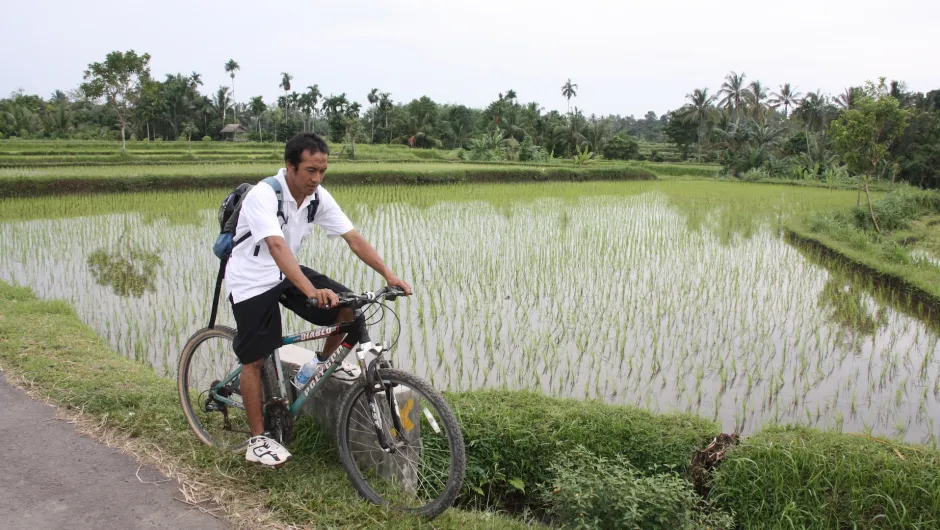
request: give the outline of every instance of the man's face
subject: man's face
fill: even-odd
[[[287,175],[286,179],[289,186],[295,190],[300,190],[304,196],[308,196],[314,193],[319,185],[321,184],[328,166],[328,155],[321,153],[312,153],[308,150],[303,152],[300,163],[295,167],[287,163]]]

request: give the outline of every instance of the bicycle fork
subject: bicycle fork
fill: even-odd
[[[398,404],[394,394],[394,387],[390,384],[384,384],[380,375],[378,363],[372,362],[372,371],[366,366],[365,353],[371,351],[377,358],[383,351],[383,345],[379,343],[363,342],[357,350],[357,356],[362,372],[365,376],[367,385],[365,393],[372,417],[373,424],[379,444],[383,451],[390,454],[397,452],[398,444],[388,438],[378,403],[375,397],[377,393],[384,391],[388,402],[392,423],[396,433],[402,433],[403,429]]]

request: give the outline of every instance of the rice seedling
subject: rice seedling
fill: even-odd
[[[940,372],[937,325],[897,292],[885,289],[808,249],[789,244],[779,230],[789,215],[853,203],[853,192],[716,183],[668,181],[664,182],[336,187],[333,193],[387,262],[417,288],[415,298],[395,302],[401,317],[401,333],[393,361],[448,389],[507,388],[536,390],[546,394],[640,405],[659,412],[690,410],[747,433],[767,422],[789,422],[873,433],[931,443],[940,433],[929,419],[940,413]],[[0,279],[32,287],[42,297],[66,299],[117,350],[171,376],[180,347],[192,331],[205,325],[218,262],[209,249],[216,229],[215,210],[224,190],[82,197],[0,200]],[[152,288],[122,293],[96,282],[87,258],[101,248],[113,254],[126,234],[142,252],[153,252]],[[381,278],[353,257],[342,243],[317,236],[300,252],[299,260],[357,290],[381,286]],[[393,318],[380,324],[374,335],[391,340],[398,331]],[[308,325],[284,311],[285,330],[299,330]],[[229,306],[221,304],[220,322],[232,322]]]

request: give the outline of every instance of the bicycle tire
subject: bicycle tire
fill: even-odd
[[[212,328],[202,328],[189,338],[180,355],[178,366],[178,392],[184,415],[190,428],[200,441],[208,445],[234,450],[240,450],[246,447],[250,433],[240,443],[232,444],[224,444],[213,437],[203,424],[196,411],[201,409],[200,403],[192,403],[192,390],[202,393],[208,389],[200,388],[190,388],[190,372],[194,355],[198,350],[200,345],[210,339],[214,338],[233,341],[236,333],[235,329],[225,326],[216,326]],[[272,395],[272,383],[262,372],[262,392],[265,400]],[[232,351],[232,358],[233,364],[239,362]]]
[[[400,383],[418,391],[435,410],[447,434],[451,452],[449,472],[446,485],[440,495],[422,506],[415,508],[396,506],[385,499],[369,484],[356,463],[350,447],[349,430],[353,408],[368,386],[362,378],[342,397],[336,431],[336,439],[342,464],[355,489],[366,500],[377,505],[390,505],[399,510],[419,514],[431,520],[452,506],[459,493],[466,470],[466,456],[462,433],[454,413],[441,394],[434,389],[429,383],[407,372],[393,369],[380,369],[383,382]]]

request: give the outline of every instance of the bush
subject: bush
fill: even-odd
[[[131,134],[130,139],[129,137],[128,141],[133,142],[137,142],[138,140],[138,138],[136,134]]]
[[[763,180],[768,178],[768,174],[764,169],[760,168],[753,168],[749,170],[740,176],[741,180],[752,182]]]
[[[212,142],[212,137],[208,135],[202,137],[202,141],[204,144],[208,144]]]
[[[631,407],[610,405],[600,401],[551,398],[532,392],[486,390],[447,395],[456,412],[466,440],[472,440],[467,446],[468,467],[464,487],[464,497],[472,503],[539,507],[542,501],[532,490],[552,480],[550,467],[561,454],[580,445],[600,457],[620,456],[642,471],[663,465],[681,471],[689,466],[694,452],[704,447],[720,431],[716,424],[693,415],[679,414],[655,414]]]
[[[626,136],[622,134],[618,134],[611,138],[608,143],[604,148],[602,152],[603,156],[608,159],[619,160],[627,160],[636,159],[639,154],[639,144],[634,138]]]
[[[161,137],[157,137],[154,142],[161,143],[165,140]]]
[[[553,478],[550,488],[543,489],[542,496],[550,514],[566,527],[589,529],[684,529],[701,528],[705,523],[710,528],[733,528],[733,520],[729,516],[719,513],[709,514],[699,512],[697,507],[701,501],[688,481],[672,473],[644,474],[622,457],[607,458],[599,457],[580,446],[562,455],[550,468]]]
[[[786,528],[826,529],[835,528],[871,528],[888,529],[937,528],[940,523],[940,452],[922,446],[914,447],[837,432],[825,432],[803,427],[772,427],[744,439],[741,444],[728,453],[712,482],[711,498],[720,506],[733,510],[739,525],[748,529],[779,528],[783,521]]]

